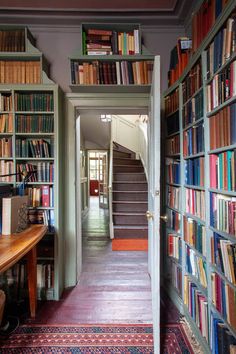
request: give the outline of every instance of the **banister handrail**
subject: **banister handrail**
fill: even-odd
[[[109,222],[110,238],[112,239],[114,238],[113,223],[113,219],[112,196],[112,192],[113,174],[113,143],[112,138],[110,143],[109,162],[109,174],[108,189],[109,207]]]

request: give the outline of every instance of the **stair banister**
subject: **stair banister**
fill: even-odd
[[[110,239],[113,239],[114,237],[113,223],[113,219],[112,200],[112,191],[113,173],[113,142],[111,138],[110,145],[109,164],[109,182],[108,189],[109,207],[109,223]]]

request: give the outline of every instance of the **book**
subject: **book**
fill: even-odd
[[[28,196],[14,196],[10,197],[6,197],[2,199],[2,234],[5,235],[9,235],[16,232],[18,228],[21,221],[20,218],[20,210],[24,205],[28,206]]]

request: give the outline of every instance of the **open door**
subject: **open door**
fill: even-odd
[[[103,153],[100,153],[99,156],[99,207],[102,208],[108,208],[108,175],[107,156],[107,152]]]
[[[152,295],[153,321],[154,349],[155,354],[160,354],[160,155],[161,157],[160,150],[160,57],[156,56],[154,61],[153,80],[151,89],[149,110],[148,133],[148,209],[147,213],[148,223],[148,260],[149,272],[151,277]]]

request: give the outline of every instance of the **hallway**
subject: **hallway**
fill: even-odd
[[[103,209],[98,209],[98,197],[92,197],[90,201],[90,209],[83,221],[83,266],[79,284],[74,288],[65,291],[61,300],[57,302],[48,302],[39,309],[36,322],[43,322],[48,324],[109,323],[152,323],[151,296],[150,279],[147,270],[147,252],[138,252],[134,251],[130,252],[112,252],[110,240],[108,236],[108,211]]]

